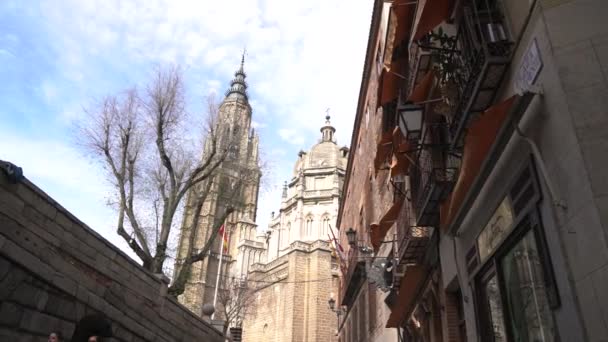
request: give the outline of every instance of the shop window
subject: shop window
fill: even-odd
[[[480,332],[483,341],[523,341],[546,342],[556,340],[551,311],[559,302],[549,255],[536,206],[541,198],[533,167],[531,165],[524,170],[513,184],[510,191],[489,220],[477,239],[477,249],[480,262],[480,269],[475,276],[475,289],[479,316]]]
[[[501,260],[501,270],[504,286],[504,295],[510,321],[512,340],[517,341],[554,341],[550,310],[544,285],[542,264],[533,231],[529,231]]]

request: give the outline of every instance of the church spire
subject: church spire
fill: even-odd
[[[232,79],[230,87],[226,93],[226,98],[241,98],[247,101],[248,99],[247,88],[247,84],[245,80],[246,76],[244,69],[244,63],[246,50],[243,50],[240,67],[234,74],[235,77]]]

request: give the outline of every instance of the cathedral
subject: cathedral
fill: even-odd
[[[261,174],[259,167],[259,138],[251,126],[252,116],[252,109],[249,103],[243,54],[241,63],[219,108],[214,130],[216,134],[215,150],[220,151],[228,151],[224,160],[215,172],[215,176],[202,206],[194,239],[194,249],[201,249],[208,240],[214,225],[228,205],[235,206],[235,211],[224,220],[224,234],[218,235],[213,242],[209,255],[201,262],[193,264],[183,293],[177,299],[193,312],[202,316],[202,305],[216,302],[216,287],[220,287],[229,279],[245,280],[250,264],[264,260],[266,248],[262,238],[258,237],[255,221],[256,217],[259,185]],[[188,226],[192,219],[194,203],[208,183],[203,183],[190,191],[184,212],[184,227]],[[191,231],[181,229],[179,238],[177,260],[182,259],[187,254]],[[203,153],[210,153],[212,146],[207,140]],[[236,183],[241,183],[238,191],[232,189]]]
[[[252,111],[248,98],[243,59],[220,106],[216,131],[225,130],[240,138],[217,173],[221,181],[213,185],[202,207],[193,247],[201,249],[209,237],[210,230],[225,208],[227,201],[234,202],[234,198],[228,199],[222,185],[239,179],[245,173],[253,176],[238,194],[238,208],[224,221],[225,235],[216,237],[209,256],[193,266],[183,294],[178,300],[196,314],[202,315],[202,305],[216,302],[216,286],[221,290],[227,279],[237,279],[242,286],[247,288],[253,298],[239,318],[229,321],[231,332],[241,334],[244,341],[335,341],[337,315],[328,308],[327,299],[337,296],[339,269],[329,241],[335,226],[348,157],[349,149],[338,145],[335,138],[335,129],[331,124],[329,115],[320,130],[320,139],[308,152],[300,151],[295,162],[291,179],[284,183],[279,211],[272,213],[268,228],[263,232],[257,230],[256,217],[260,175],[258,156],[258,136],[251,127]],[[184,223],[192,222],[192,204],[197,195],[198,188],[191,191],[185,210]],[[182,229],[178,249],[178,259],[185,253],[191,232]]]

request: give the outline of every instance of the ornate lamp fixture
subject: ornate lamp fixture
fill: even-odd
[[[351,227],[345,233],[347,237],[348,243],[351,247],[352,248],[356,248],[362,253],[372,253],[373,251],[374,250],[362,243],[364,241],[358,241],[356,238],[356,231]]]
[[[342,308],[341,307],[336,309],[336,300],[331,297],[330,298],[328,301],[328,303],[330,310],[337,314],[337,325],[336,336],[338,336],[338,334],[340,327],[340,317],[341,315],[346,313],[346,311]]]
[[[417,142],[421,137],[424,110],[422,106],[415,104],[411,102],[406,102],[398,106],[397,110],[398,122],[399,127],[403,135],[410,141]]]

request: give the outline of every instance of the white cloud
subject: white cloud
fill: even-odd
[[[91,1],[69,0],[63,1],[43,0],[40,6],[42,16],[37,24],[43,25],[58,56],[56,64],[60,74],[81,89],[96,89],[96,94],[111,92],[117,89],[102,88],[99,82],[114,77],[122,77],[130,82],[142,82],[140,69],[148,69],[153,63],[174,62],[184,65],[191,79],[201,83],[188,85],[202,104],[206,93],[215,92],[220,98],[238,65],[242,48],[247,47],[246,65],[254,124],[262,133],[263,146],[272,146],[288,142],[279,150],[272,150],[277,177],[271,180],[270,188],[275,189],[261,195],[258,216],[263,228],[269,215],[268,208],[278,209],[282,182],[290,176],[297,150],[309,148],[319,137],[319,127],[324,124],[325,109],[329,107],[339,144],[349,144],[358,95],[371,15],[372,2],[364,0],[321,0],[299,1],[265,0],[204,1],[194,0],[164,0],[151,2],[146,0],[103,0]],[[63,100],[69,103],[83,103],[83,91]],[[63,116],[71,118],[77,110],[69,108],[63,110]],[[87,184],[98,180],[83,171]]]
[[[0,159],[8,161],[22,168],[25,176],[83,222],[131,256],[134,260],[138,260],[127,245],[115,232],[114,214],[112,210],[106,206],[106,201],[110,195],[110,189],[104,180],[104,176],[100,169],[84,160],[78,151],[63,142],[45,139],[25,139],[10,132],[0,131],[4,146],[11,147],[3,149],[0,153]]]
[[[302,136],[299,132],[294,129],[288,128],[281,128],[283,129],[279,129],[278,133],[279,135],[284,141],[294,145],[301,146],[304,144],[304,136]]]

